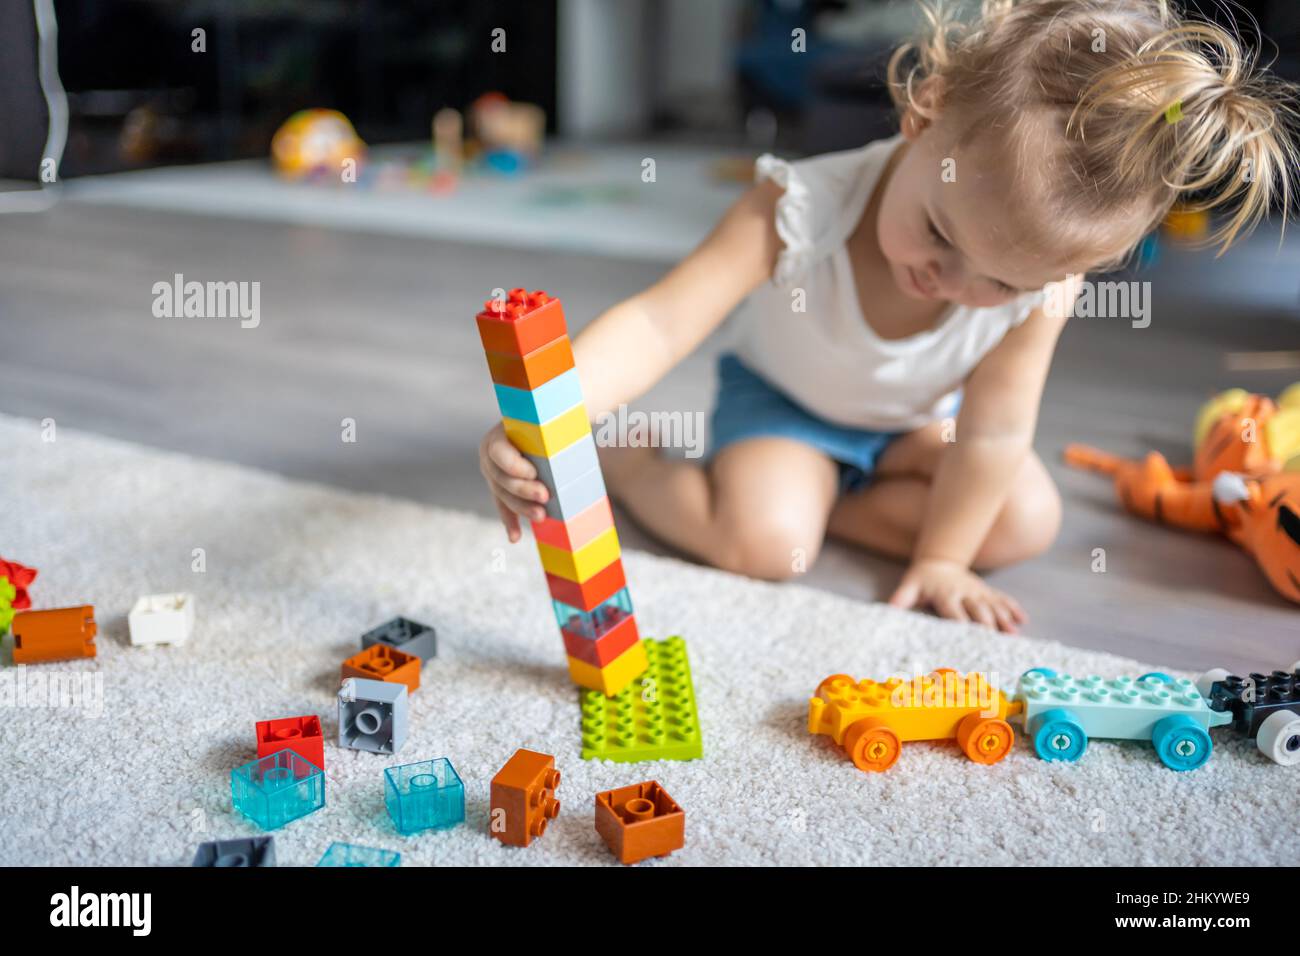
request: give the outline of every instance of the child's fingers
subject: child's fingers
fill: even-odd
[[[1016,634],[1018,629],[1015,617],[1007,599],[995,600],[992,608],[1000,631],[1010,634]]]
[[[536,502],[521,498],[497,488],[493,492],[499,503],[518,516],[531,521],[539,521],[545,518],[546,514],[544,508]]]
[[[549,497],[549,492],[545,484],[540,481],[511,477],[493,464],[489,463],[489,470],[488,478],[498,489],[523,500],[540,503],[545,503]]]
[[[910,609],[915,607],[919,598],[920,590],[917,584],[908,580],[904,580],[891,596],[888,602],[890,606],[906,609]]]
[[[489,461],[494,464],[503,472],[512,477],[530,480],[536,479],[537,473],[535,466],[502,434],[500,437],[488,443],[487,454]]]
[[[494,502],[500,515],[508,535],[508,540],[512,543],[518,542],[522,536],[521,528],[518,516],[499,500],[494,498]]]
[[[992,611],[985,597],[979,596],[968,596],[963,600],[962,605],[969,618],[990,629],[996,629],[996,622]]]
[[[943,617],[960,621],[968,621],[969,619],[960,601],[948,594],[936,599],[934,603],[937,611]]]

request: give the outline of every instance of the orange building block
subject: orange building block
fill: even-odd
[[[595,828],[621,863],[630,864],[650,857],[667,855],[684,846],[685,812],[656,781],[646,782],[598,793],[595,798]]]
[[[93,605],[68,608],[22,612],[15,615],[11,626],[14,638],[13,659],[15,664],[90,658],[97,656],[97,648],[94,642],[97,631]]]
[[[554,795],[560,783],[560,771],[554,768],[555,757],[520,748],[491,781],[489,832],[506,845],[528,846],[533,838],[543,836],[549,820],[557,816],[561,805]]]
[[[524,355],[490,351],[485,353],[492,381],[497,384],[531,391],[575,366],[570,339],[564,335]]]
[[[344,661],[341,668],[341,679],[357,678],[404,683],[412,693],[419,688],[421,662],[420,658],[384,644],[375,644]]]

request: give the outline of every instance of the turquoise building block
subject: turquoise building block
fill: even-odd
[[[599,459],[593,435],[587,434],[553,456],[549,457],[529,454],[525,455],[537,470],[538,478],[554,495],[557,488],[561,488],[570,484],[593,470],[599,470]]]
[[[273,830],[323,807],[325,803],[325,777],[323,771],[292,750],[286,749],[255,760],[231,771],[231,790],[235,809],[251,819],[264,830]]]
[[[583,402],[583,398],[576,368],[571,368],[534,389],[526,390],[498,384],[494,385],[501,416],[537,424],[545,423]]]
[[[612,627],[620,623],[633,613],[632,602],[627,588],[623,588],[589,612],[571,606],[556,599],[552,601],[557,623],[561,629],[588,640],[596,640]]]
[[[320,867],[400,867],[401,856],[398,852],[356,845],[333,842],[315,866]]]
[[[1123,677],[1107,680],[1095,675],[1077,679],[1041,667],[1023,673],[1011,698],[1022,702],[1024,726],[1040,758],[1056,761],[1080,760],[1090,738],[1142,740],[1153,742],[1161,761],[1174,770],[1190,770],[1205,764],[1212,751],[1209,728],[1231,722],[1231,716],[1212,709],[1191,680],[1154,673],[1137,678]]]
[[[409,835],[431,829],[444,829],[464,821],[464,784],[447,758],[432,760],[385,769],[385,801],[390,816],[399,833]]]

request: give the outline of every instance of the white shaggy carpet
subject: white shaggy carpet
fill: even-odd
[[[630,765],[580,761],[577,706],[532,543],[509,547],[499,527],[478,517],[298,483],[261,473],[60,430],[47,444],[37,422],[0,417],[0,446],[7,452],[0,517],[0,555],[40,568],[33,592],[37,608],[93,602],[100,625],[97,660],[13,668],[7,640],[0,672],[1,864],[188,864],[199,841],[257,832],[231,809],[228,771],[254,757],[253,723],[260,719],[316,712],[326,723],[327,807],[275,833],[280,865],[310,865],[336,840],[400,850],[404,864],[612,864],[592,822],[595,791],[656,778],[687,811],[687,846],[667,859],[648,864],[1289,864],[1300,819],[1296,770],[1275,766],[1229,732],[1216,731],[1216,754],[1206,767],[1187,775],[1164,770],[1148,745],[1094,742],[1079,765],[1046,764],[1019,737],[1012,755],[995,767],[974,766],[949,745],[906,744],[898,765],[886,774],[861,774],[839,751],[805,731],[806,700],[822,677],[835,672],[880,677],[943,666],[985,670],[1007,682],[1033,664],[1079,673],[1141,673],[1147,665],[1028,638],[1011,638],[794,586],[773,586],[634,552],[624,557],[643,634],[686,636],[697,689],[706,756],[697,762]],[[411,737],[397,758],[341,750],[332,744],[339,662],[357,649],[361,632],[399,613],[437,626],[440,648],[412,702]],[[542,839],[527,849],[504,848],[486,834],[489,778],[520,745],[554,754],[563,773],[560,814]],[[466,782],[467,821],[453,830],[404,839],[392,829],[382,803],[382,768],[447,755]],[[187,647],[132,648],[124,616],[138,595],[177,590],[197,594],[198,624]],[[101,675],[103,716],[86,707],[13,706],[15,674]],[[205,549],[206,572],[191,570],[196,548]]]

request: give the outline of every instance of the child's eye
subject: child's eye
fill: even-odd
[[[944,246],[949,246],[948,240],[940,233],[932,220],[927,217],[927,225],[930,234],[935,241]]]
[[[1004,294],[1012,294],[1016,292],[1016,289],[998,280],[992,280],[995,287],[998,291]]]

